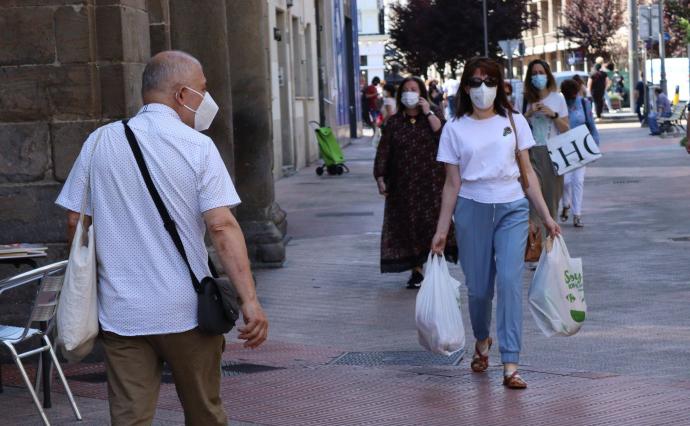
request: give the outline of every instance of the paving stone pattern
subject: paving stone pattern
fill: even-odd
[[[313,167],[276,183],[278,203],[288,212],[289,232],[288,261],[283,269],[256,271],[259,295],[271,320],[270,342],[258,350],[244,350],[231,332],[224,358],[234,364],[269,366],[277,369],[225,376],[222,380],[224,402],[233,424],[289,425],[444,425],[449,424],[528,425],[690,425],[690,371],[687,367],[690,339],[689,241],[682,237],[690,236],[690,157],[677,144],[677,138],[652,138],[634,124],[615,123],[601,126],[603,158],[587,169],[583,230],[563,225],[570,254],[583,257],[585,286],[589,312],[583,329],[576,336],[546,338],[538,330],[525,305],[522,372],[530,387],[523,392],[503,389],[497,347],[491,353],[492,365],[487,374],[471,374],[468,358],[455,365],[341,365],[337,360],[349,352],[420,351],[414,323],[415,291],[405,289],[406,274],[379,274],[378,255],[383,202],[376,192],[371,172],[374,149],[363,138],[344,151],[352,173],[338,177],[316,177]],[[68,366],[70,381],[85,415],[85,424],[108,424],[105,383],[74,380],[80,373],[103,371],[102,364]],[[0,395],[0,410],[8,424],[36,424],[38,419],[25,390],[18,387],[16,372],[5,367],[6,394]],[[155,424],[183,424],[181,409],[172,384],[162,384]],[[60,388],[56,383],[54,407],[48,411],[55,424],[75,424]],[[463,312],[469,352],[473,344],[463,287]],[[453,265],[450,272],[463,281],[461,268]],[[524,282],[525,298],[532,274],[526,273]]]

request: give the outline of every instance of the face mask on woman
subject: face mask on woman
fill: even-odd
[[[419,102],[419,94],[415,92],[403,92],[401,96],[401,102],[408,108],[413,108],[417,106]]]
[[[484,110],[488,109],[492,107],[497,93],[497,86],[492,87],[488,87],[486,83],[482,83],[480,87],[474,88],[470,88],[470,97],[473,104],[477,109]]]
[[[533,75],[531,78],[531,82],[534,87],[539,90],[543,90],[547,85],[547,76],[542,74],[538,74],[540,75]]]

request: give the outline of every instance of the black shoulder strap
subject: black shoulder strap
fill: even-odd
[[[174,223],[153,182],[147,167],[141,150],[138,144],[135,136],[128,124],[128,120],[122,120],[124,127],[126,136],[144,180],[147,188],[162,219],[165,228],[170,235],[173,242],[188,268],[193,285],[197,293],[201,293],[202,291],[199,281],[194,274],[186,254],[183,243]]]

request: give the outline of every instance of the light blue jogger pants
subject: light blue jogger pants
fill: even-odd
[[[529,201],[525,198],[511,203],[485,204],[464,198],[458,198],[455,213],[456,236],[458,244],[460,262],[465,275],[469,298],[469,311],[474,337],[478,340],[483,340],[490,336],[494,283],[498,291],[497,304],[497,333],[502,363],[519,363],[519,355],[521,348],[522,326],[522,276],[524,269],[524,256],[528,230]]]

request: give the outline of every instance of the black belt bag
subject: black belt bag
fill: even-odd
[[[239,317],[239,298],[233,284],[227,279],[219,277],[213,264],[209,257],[208,263],[212,276],[203,278],[199,283],[192,269],[186,254],[182,241],[175,225],[152,180],[135,136],[127,123],[128,120],[122,120],[125,129],[125,133],[149,192],[156,206],[163,221],[164,226],[185,263],[189,271],[193,286],[198,295],[198,325],[201,332],[211,335],[220,335],[230,331]]]

